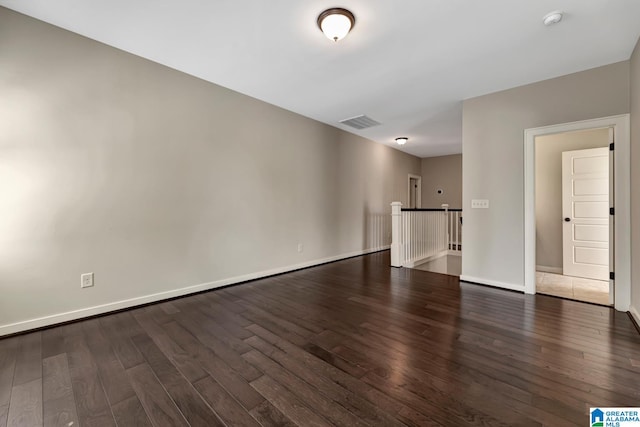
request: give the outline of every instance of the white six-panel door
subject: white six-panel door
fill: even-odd
[[[606,147],[591,149],[562,152],[563,219],[563,275],[603,280],[609,280],[609,149]]]

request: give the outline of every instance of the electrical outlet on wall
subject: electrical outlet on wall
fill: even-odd
[[[94,274],[92,273],[83,273],[85,274],[81,274],[81,288],[93,287],[94,285]]]
[[[299,242],[298,247],[297,249],[299,253],[302,253],[304,248],[303,249],[303,245],[304,244],[300,243]]]

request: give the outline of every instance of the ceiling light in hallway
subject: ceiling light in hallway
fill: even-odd
[[[549,13],[543,17],[543,22],[545,26],[549,26],[558,23],[562,20],[563,16],[563,12],[559,11],[554,11]]]
[[[336,42],[346,36],[354,26],[355,22],[355,17],[350,11],[342,8],[332,8],[324,11],[318,16],[317,23],[319,27],[325,35],[328,38]]]

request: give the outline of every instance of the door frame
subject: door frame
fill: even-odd
[[[421,199],[422,188],[421,184],[422,176],[413,174],[408,174],[408,182],[407,205],[408,206],[410,205],[411,195],[411,180],[415,178],[417,182],[416,199],[416,204],[415,208],[422,208]]]
[[[629,311],[631,296],[631,245],[630,232],[631,228],[630,201],[630,114],[624,114],[615,116],[527,129],[524,132],[524,267],[524,291],[528,294],[536,294],[536,246],[535,203],[535,138],[538,136],[601,128],[613,128],[615,136],[615,149],[613,153],[615,167],[613,177],[615,207],[614,228],[614,245],[610,245],[610,253],[613,249],[614,259],[615,285],[614,306],[617,311]]]

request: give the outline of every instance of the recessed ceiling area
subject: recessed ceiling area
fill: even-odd
[[[462,150],[462,100],[497,91],[628,59],[640,33],[640,1],[541,0],[518,2],[507,0],[464,1],[420,0],[344,0],[334,4],[319,0],[231,1],[168,0],[161,2],[149,0],[0,0],[1,5],[123,50],[417,156],[426,157],[458,153]],[[337,42],[328,39],[319,29],[316,19],[328,7],[343,7],[354,13],[356,24],[345,38]],[[360,129],[341,124],[340,120],[364,115],[382,124]],[[545,27],[543,17],[556,9],[564,12],[562,22]],[[397,136],[407,136],[410,142],[400,147],[394,142]]]

